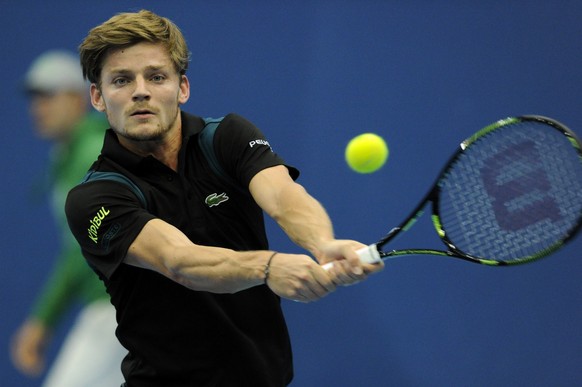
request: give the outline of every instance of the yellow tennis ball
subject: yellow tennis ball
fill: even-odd
[[[381,168],[385,163],[389,154],[389,150],[387,145],[383,138],[376,134],[372,133],[365,133],[357,136],[350,140],[345,151],[345,159],[350,168],[359,173],[365,174],[374,172]]]

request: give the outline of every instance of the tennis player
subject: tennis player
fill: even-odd
[[[285,164],[259,129],[240,115],[227,114],[221,122],[214,135],[214,149],[220,165],[236,182],[236,187],[215,174],[200,151],[197,138],[204,125],[203,119],[180,110],[191,94],[187,73],[189,52],[182,33],[171,21],[148,11],[119,14],[91,30],[80,46],[82,69],[91,84],[92,105],[99,111],[105,112],[111,127],[106,133],[102,153],[92,167],[91,179],[70,191],[66,206],[68,222],[87,260],[105,283],[117,312],[119,340],[130,352],[121,365],[127,386],[283,386],[289,384],[293,376],[290,340],[280,305],[280,297],[302,302],[316,301],[335,290],[337,285],[348,285],[365,279],[368,274],[381,270],[382,266],[361,264],[355,251],[365,245],[354,240],[335,240],[330,220],[322,206],[297,183],[298,170]],[[276,220],[289,237],[313,256],[270,251],[264,226],[263,211]],[[329,272],[319,264],[338,261]]]

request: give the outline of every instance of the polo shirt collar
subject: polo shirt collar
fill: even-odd
[[[151,156],[143,157],[131,152],[120,144],[116,133],[111,128],[106,131],[102,155],[131,170],[136,170],[145,160],[153,158]],[[199,133],[204,127],[204,120],[201,118],[181,111],[182,129],[182,150],[188,142],[189,138]]]

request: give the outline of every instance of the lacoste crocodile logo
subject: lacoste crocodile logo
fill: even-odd
[[[206,205],[209,207],[217,206],[222,203],[230,199],[229,198],[224,192],[220,194],[215,193],[208,195],[205,200]]]

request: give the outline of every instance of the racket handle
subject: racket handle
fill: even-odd
[[[359,256],[361,261],[364,263],[369,263],[371,264],[380,262],[382,260],[380,255],[377,249],[376,244],[372,244],[370,245],[365,247],[356,251],[356,252]]]
[[[376,247],[376,244],[373,244],[357,250],[356,252],[359,256],[362,263],[377,263],[381,261],[380,255]],[[333,265],[333,261],[327,263],[322,266],[325,270],[331,269]]]

